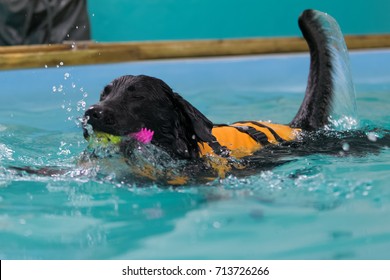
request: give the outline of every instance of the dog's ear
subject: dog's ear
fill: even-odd
[[[180,112],[185,121],[185,125],[190,125],[193,131],[192,132],[191,138],[195,137],[197,141],[210,142],[214,140],[213,134],[212,136],[211,131],[213,127],[213,123],[204,115],[176,92],[171,91],[171,96],[173,100],[173,104],[178,108],[178,112]]]
[[[190,125],[193,131],[190,133],[194,134],[189,137],[195,138],[195,140],[203,142],[210,142],[215,140],[213,135],[212,135],[211,131],[213,127],[213,123],[198,110],[187,101],[178,94],[172,91],[171,94],[174,104],[179,110],[177,110],[182,114],[186,121],[186,125]]]
[[[172,138],[168,144],[173,152],[183,158],[195,158],[199,157],[200,148],[199,147],[199,143],[203,142],[210,143],[215,142],[215,138],[212,134],[213,123],[207,118],[203,114],[177,93],[176,93],[166,84],[160,80],[160,86],[171,103],[174,116],[174,122],[170,132]]]

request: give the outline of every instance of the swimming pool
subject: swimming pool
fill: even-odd
[[[131,183],[122,184],[107,176],[91,173],[77,176],[76,160],[86,146],[78,120],[85,108],[96,101],[103,86],[116,77],[125,74],[145,74],[161,78],[216,123],[248,119],[261,119],[284,123],[289,122],[297,111],[305,91],[309,62],[308,54],[155,61],[91,66],[44,68],[1,72],[0,119],[0,259],[390,259],[390,253],[390,171],[390,150],[385,148],[380,154],[361,157],[338,157],[322,155],[312,155],[247,178],[229,178],[204,186],[190,186],[173,189],[163,189],[153,185],[141,188]],[[390,70],[390,50],[352,52],[351,60],[361,126],[390,128]],[[8,166],[58,166],[75,169],[75,173],[54,177],[40,177],[33,175],[17,176]]]

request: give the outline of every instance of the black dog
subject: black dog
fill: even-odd
[[[346,49],[342,34],[333,18],[318,11],[305,10],[299,19],[299,26],[309,46],[311,58],[310,71],[305,98],[295,118],[287,125],[281,125],[264,122],[250,121],[237,122],[231,125],[215,125],[192,105],[175,92],[162,80],[147,76],[122,76],[105,87],[98,103],[92,106],[85,112],[84,121],[87,126],[92,126],[94,132],[102,132],[126,138],[146,129],[152,133],[151,144],[166,152],[174,160],[182,160],[205,163],[200,169],[209,171],[209,175],[223,176],[233,170],[240,170],[251,166],[251,159],[257,158],[257,163],[267,164],[259,158],[259,151],[270,151],[269,146],[275,151],[283,150],[282,154],[286,154],[286,146],[290,151],[296,147],[296,154],[305,154],[308,145],[326,146],[324,139],[305,141],[305,132],[316,131],[328,125],[339,95],[349,96],[350,93],[340,92],[336,75],[344,75],[346,82],[352,84],[347,66],[341,74],[339,65],[347,62]],[[163,172],[158,176],[152,172],[143,171],[138,173],[154,180],[166,176],[166,181],[171,184],[181,184],[188,181],[188,172],[182,176],[177,175],[173,176]],[[84,135],[88,139],[92,131],[85,128]],[[341,145],[337,137],[330,137],[334,141]],[[358,138],[366,137],[362,133]],[[338,45],[334,45],[336,39]]]

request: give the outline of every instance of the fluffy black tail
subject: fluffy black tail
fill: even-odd
[[[305,97],[301,106],[298,112],[290,124],[293,127],[301,128],[310,131],[316,130],[323,127],[333,121],[334,124],[338,124],[345,119],[349,122],[356,119],[356,110],[355,93],[349,66],[349,60],[347,48],[345,44],[343,36],[337,23],[332,17],[327,14],[313,10],[305,10],[300,17],[298,23],[303,35],[306,40],[310,50],[310,69]]]

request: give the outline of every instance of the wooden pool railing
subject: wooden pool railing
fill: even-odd
[[[129,42],[119,43],[110,43],[82,42],[46,45],[12,46],[0,47],[0,70],[28,68],[36,68],[77,65],[111,63],[159,59],[190,58],[201,57],[230,56],[281,53],[307,52],[308,48],[306,43],[303,38],[293,37],[281,37],[279,38],[224,39],[216,40],[194,40],[172,41]],[[390,34],[383,34],[381,35],[356,35],[344,36],[349,50],[363,49],[386,48],[390,48]]]

